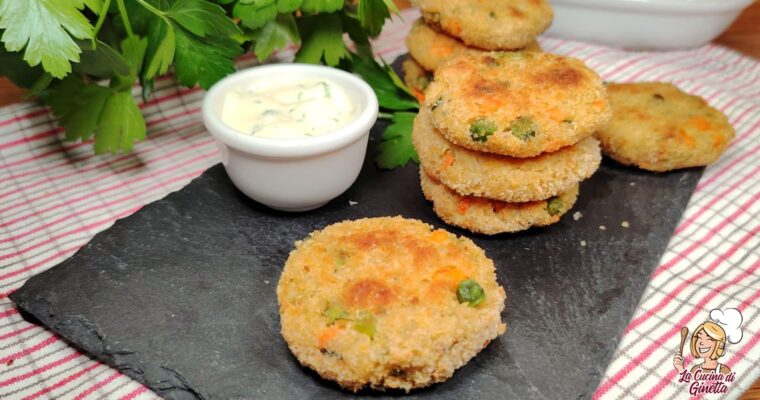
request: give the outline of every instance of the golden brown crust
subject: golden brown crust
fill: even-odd
[[[669,83],[657,82],[648,83],[608,84],[608,91],[613,111],[613,117],[608,125],[596,133],[605,154],[623,164],[637,166],[643,169],[660,172],[684,168],[708,165],[716,160],[724,151],[736,133],[724,114],[709,105],[700,97],[687,94]]]
[[[598,75],[579,60],[546,53],[524,52],[493,52],[479,55],[458,57],[442,65],[436,72],[435,81],[427,88],[424,106],[431,111],[431,122],[449,141],[469,149],[517,157],[532,157],[575,144],[606,124],[611,115],[605,87]]]
[[[493,263],[471,240],[440,230],[433,230],[426,223],[397,217],[383,217],[341,222],[312,233],[307,239],[297,242],[286,263],[277,288],[283,337],[298,360],[327,379],[334,380],[348,390],[356,391],[366,386],[408,390],[445,380],[506,329],[500,317],[506,297],[503,289],[497,282]],[[457,301],[456,287],[462,279],[476,280],[486,292],[485,300],[475,308]],[[367,315],[371,315],[372,333],[366,330]]]
[[[429,111],[422,109],[416,118],[412,137],[414,146],[419,156],[420,164],[430,176],[462,195],[470,195],[510,202],[523,202],[547,199],[572,189],[581,181],[588,178],[597,170],[601,160],[601,155],[598,142],[592,138],[587,138],[575,145],[564,148],[552,153],[547,153],[531,158],[516,158],[472,151],[455,145],[444,139],[432,126],[429,119]]]
[[[524,48],[551,25],[553,11],[547,0],[417,0],[416,2],[422,12],[422,16],[427,23],[438,28],[452,36],[459,38],[467,45],[490,50],[507,50]]]
[[[500,233],[521,231],[536,226],[545,226],[558,222],[562,215],[568,212],[576,201],[578,193],[578,185],[568,191],[548,200],[520,203],[509,203],[472,196],[462,196],[433,179],[421,169],[420,173],[422,190],[426,198],[433,203],[435,213],[444,221],[449,224],[478,233],[491,235]]]
[[[465,55],[475,55],[483,53],[488,51],[481,49],[467,46],[459,40],[438,31],[425,24],[422,20],[416,21],[407,37],[406,42],[409,53],[419,64],[424,69],[430,71],[436,71],[438,67],[448,60]],[[540,52],[541,48],[537,41],[533,40],[528,45],[523,48],[515,50]]]

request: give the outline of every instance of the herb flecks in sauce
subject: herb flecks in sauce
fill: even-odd
[[[321,135],[335,131],[345,126],[355,118],[358,111],[356,106],[345,90],[336,83],[327,79],[318,79],[304,80],[295,83],[281,80],[255,82],[249,85],[232,89],[226,95],[222,111],[222,119],[226,124],[244,134],[261,137],[286,139]]]

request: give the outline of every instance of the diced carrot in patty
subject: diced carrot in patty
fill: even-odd
[[[334,338],[342,328],[336,325],[332,325],[323,330],[318,336],[317,340],[319,348],[324,348],[326,344]]]

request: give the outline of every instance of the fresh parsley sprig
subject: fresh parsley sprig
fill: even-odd
[[[413,126],[413,122],[419,108],[419,103],[392,68],[386,64],[381,65],[371,58],[354,57],[351,70],[359,75],[372,87],[376,94],[382,111],[379,117],[391,120],[383,135],[383,140],[380,144],[376,164],[382,169],[392,169],[405,166],[410,160],[418,163],[418,156],[412,144],[411,137]]]
[[[386,67],[374,68],[369,38],[379,35],[386,19],[397,10],[391,0],[0,0],[0,75],[7,77],[50,106],[59,118],[69,140],[87,140],[93,138],[95,153],[130,151],[134,143],[145,138],[145,122],[133,95],[133,88],[140,82],[144,99],[149,99],[155,78],[171,72],[181,85],[208,88],[235,69],[234,59],[251,50],[259,60],[265,60],[276,51],[292,44],[300,45],[295,61],[335,66],[358,65],[354,60],[359,59],[373,68],[367,69],[384,107],[393,110],[409,110],[416,106],[403,94],[403,83]],[[342,38],[346,32],[355,45],[355,51],[351,52]],[[391,132],[404,128],[406,119],[399,118]],[[377,77],[383,70],[396,88]]]

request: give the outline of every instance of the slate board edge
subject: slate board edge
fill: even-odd
[[[15,295],[22,292],[18,289],[8,296],[20,309],[26,320],[31,321],[38,320],[45,329],[63,337],[69,345],[85,352],[88,357],[94,358],[116,369],[147,387],[164,398],[179,399],[205,399],[202,395],[190,387],[184,376],[170,368],[156,364],[145,365],[136,361],[138,353],[127,349],[113,349],[107,338],[102,336],[97,326],[80,315],[58,315],[53,306],[45,300],[36,297],[28,299]],[[202,177],[203,173],[189,181],[185,186],[167,194],[163,197],[145,205],[141,209],[169,199],[194,181]],[[75,341],[74,335],[80,336],[81,330],[71,328],[78,325],[85,328],[88,337],[82,341],[82,346]],[[121,223],[123,219],[129,218],[132,214],[116,220],[112,226],[98,233],[90,239],[88,243]],[[81,251],[87,247],[86,243],[67,259],[51,268],[62,266],[70,261]],[[27,283],[42,278],[43,272],[28,279]],[[218,163],[209,167],[209,169],[220,164]]]

